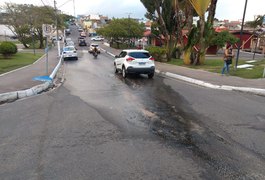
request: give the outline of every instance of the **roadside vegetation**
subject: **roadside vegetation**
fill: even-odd
[[[8,58],[3,57],[5,56],[0,55],[0,74],[1,74],[20,68],[29,65],[33,63],[40,58],[43,54],[37,53],[35,55],[31,53],[25,53],[19,52],[15,54]]]
[[[235,67],[235,60],[231,66],[230,64],[230,75],[235,76],[242,77],[240,78],[255,79],[262,78],[264,69],[265,67],[265,59],[263,60],[257,60],[256,62],[252,63],[251,64],[255,66],[252,68],[244,68],[235,70],[234,65]],[[211,72],[218,73],[220,74],[222,67],[223,69],[224,62],[223,64],[223,59],[206,59],[204,64],[203,65],[191,66],[184,64],[183,60],[181,59],[173,59],[169,62],[166,63],[179,66],[188,67],[186,68],[200,69]],[[251,63],[249,63],[245,62],[248,60],[239,60],[238,65],[249,64]]]
[[[36,6],[29,4],[24,4],[6,3],[2,6],[0,6],[0,9],[4,10],[5,13],[3,14],[5,17],[3,23],[7,25],[10,30],[13,31],[19,41],[23,44],[25,48],[29,48],[32,43],[34,38],[35,44],[35,48],[43,49],[45,45],[45,37],[43,36],[42,25],[47,24],[55,25],[55,19],[57,19],[58,25],[58,29],[61,30],[67,25],[65,23],[74,17],[64,14],[56,14],[54,7],[48,6]]]

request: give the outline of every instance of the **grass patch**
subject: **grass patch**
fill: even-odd
[[[11,42],[15,44],[21,44],[21,42],[17,40],[10,40],[6,42]],[[0,43],[3,42],[5,41],[0,41]]]
[[[230,65],[230,75],[232,76],[236,76],[249,79],[253,79],[262,78],[263,73],[265,65],[265,60],[260,60],[254,63],[251,63],[251,64],[255,66],[251,69],[239,69],[239,67],[236,71],[234,67],[235,65],[235,60],[234,60],[232,65]],[[182,59],[173,59],[167,64],[169,64],[186,67],[196,69],[200,69],[211,72],[217,73],[221,73],[224,63],[222,59],[206,59],[204,65],[192,66],[194,65],[186,65],[184,64]],[[238,65],[246,64],[250,64],[250,63],[246,63],[246,60],[239,60]]]
[[[36,53],[35,57],[34,54],[30,53],[26,53],[18,52],[18,53],[14,55],[7,59],[0,55],[0,74],[2,74],[13,70],[16,69],[26,66],[33,63],[40,58],[43,54],[39,53]]]

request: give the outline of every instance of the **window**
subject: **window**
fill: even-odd
[[[127,52],[123,51],[122,51],[119,56],[121,58],[125,57],[127,54]]]
[[[130,56],[134,58],[149,58],[150,56],[151,55],[147,52],[132,52],[128,54],[130,55],[128,56]]]

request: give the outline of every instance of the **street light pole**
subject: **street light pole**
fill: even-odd
[[[73,4],[74,12],[74,17],[76,18],[75,3],[75,0],[73,0]]]
[[[31,26],[31,30],[30,31],[32,39],[33,47],[33,51],[34,55],[36,55],[35,48],[35,40],[34,35],[35,37],[35,31],[33,25],[32,18],[33,20],[32,16],[30,16]]]
[[[58,17],[56,5],[56,0],[54,0],[55,15],[56,19],[55,24],[56,22],[56,36],[58,51],[58,58],[60,55],[60,44],[58,30]]]
[[[235,69],[237,69],[239,56],[240,48],[242,44],[243,29],[245,17],[247,5],[248,0],[245,0],[245,4],[243,16],[241,28],[240,35],[240,42],[238,46],[237,54],[236,61]]]
[[[128,21],[129,35],[129,45],[131,48],[131,24],[130,26],[131,20],[130,15],[133,13],[128,13]]]

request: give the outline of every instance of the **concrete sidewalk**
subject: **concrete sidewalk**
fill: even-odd
[[[232,90],[245,92],[252,93],[265,96],[265,78],[257,79],[244,79],[239,77],[231,76],[222,76],[220,68],[220,74],[216,73],[212,73],[207,71],[202,70],[194,69],[178,66],[167,64],[165,63],[155,62],[156,66],[157,73],[181,80],[191,83],[206,87],[215,89]],[[102,44],[101,46],[106,52],[112,56],[118,55],[121,51]]]
[[[13,71],[3,74],[0,75],[0,94],[5,93],[16,91],[19,91],[31,88],[31,87],[43,84],[43,82],[33,80],[34,77],[40,76],[44,76],[51,74],[51,73],[57,64],[59,60],[57,57],[57,51],[56,47],[53,47],[53,48],[49,50],[48,57],[48,74],[46,72],[46,55],[44,55],[37,61],[33,64]]]

